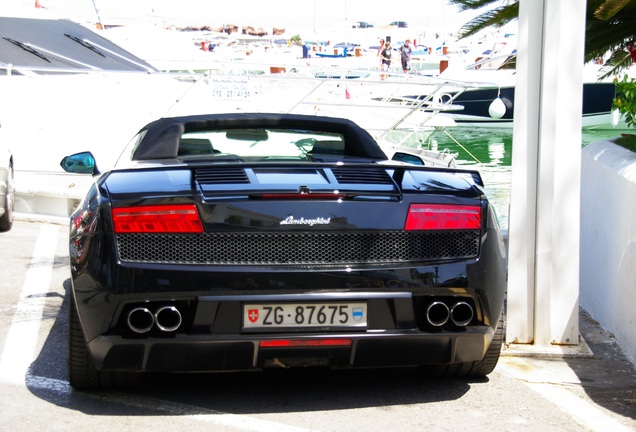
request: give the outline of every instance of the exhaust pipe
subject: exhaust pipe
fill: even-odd
[[[127,322],[130,329],[136,333],[141,334],[146,333],[151,330],[155,322],[155,318],[151,312],[146,308],[142,307],[138,307],[133,309],[128,313]]]
[[[429,323],[434,326],[439,327],[444,325],[449,319],[450,313],[448,306],[444,303],[439,301],[435,301],[428,306],[426,312],[426,317]]]
[[[182,322],[182,318],[181,314],[177,308],[173,306],[165,306],[158,308],[154,315],[154,320],[157,326],[161,331],[168,332],[172,332],[177,330],[180,326]]]
[[[471,305],[465,302],[457,302],[451,307],[450,312],[450,317],[453,323],[457,326],[463,327],[468,325],[472,321],[474,314],[473,309]]]

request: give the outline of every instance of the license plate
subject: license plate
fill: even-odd
[[[367,324],[367,303],[345,303],[340,302],[336,303],[291,303],[269,304],[243,304],[243,329],[304,328],[326,327],[337,328],[365,328]]]

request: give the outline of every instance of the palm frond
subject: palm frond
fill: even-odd
[[[500,2],[500,0],[449,0],[449,3],[459,6],[460,11],[473,10],[480,9],[480,8]]]
[[[597,19],[604,20],[609,20],[618,13],[626,6],[632,1],[630,0],[604,0],[600,6],[594,11],[594,15]]]
[[[600,71],[603,75],[599,78],[602,79],[613,76],[617,76],[619,72],[629,67],[634,63],[629,51],[620,50],[612,53],[609,59],[606,60],[603,66]]]
[[[491,27],[500,28],[512,21],[516,20],[518,16],[518,2],[513,3],[490,10],[476,17],[462,26],[460,30],[460,37],[465,38],[474,35],[487,28]]]
[[[626,58],[625,50],[636,42],[636,0],[586,0],[585,62],[593,61],[611,54],[606,66],[610,75],[621,71],[633,64],[633,58]],[[499,28],[518,18],[519,7],[518,0],[447,0],[452,4],[459,6],[461,10],[476,10],[490,6],[490,9],[463,25],[460,31],[460,36],[464,38],[474,35],[490,27]],[[497,3],[502,6],[495,7]]]
[[[632,2],[610,19],[606,20],[595,19],[588,11],[586,26],[585,51],[585,60],[590,61],[599,57],[603,57],[609,52],[620,51],[636,41],[636,33],[634,25],[636,21],[636,3]]]

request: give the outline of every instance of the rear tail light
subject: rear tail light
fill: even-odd
[[[481,229],[481,206],[454,205],[434,204],[411,204],[405,225],[405,230],[442,230]]]
[[[158,206],[142,206],[119,208],[112,209],[114,232],[119,233],[192,233],[203,232],[203,226],[197,210],[196,205],[160,205]]]

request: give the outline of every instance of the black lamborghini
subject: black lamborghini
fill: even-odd
[[[239,113],[163,118],[142,127],[113,168],[101,173],[90,151],[69,156],[60,163],[67,172],[91,174],[96,180],[70,219],[70,246],[69,381],[75,388],[88,389],[110,387],[135,380],[145,372],[200,372],[256,370],[279,367],[375,368],[412,366],[449,376],[484,376],[496,367],[503,339],[503,309],[506,273],[505,248],[494,212],[482,189],[482,179],[477,171],[427,167],[413,155],[397,154],[390,161],[371,135],[349,120],[305,115]]]

